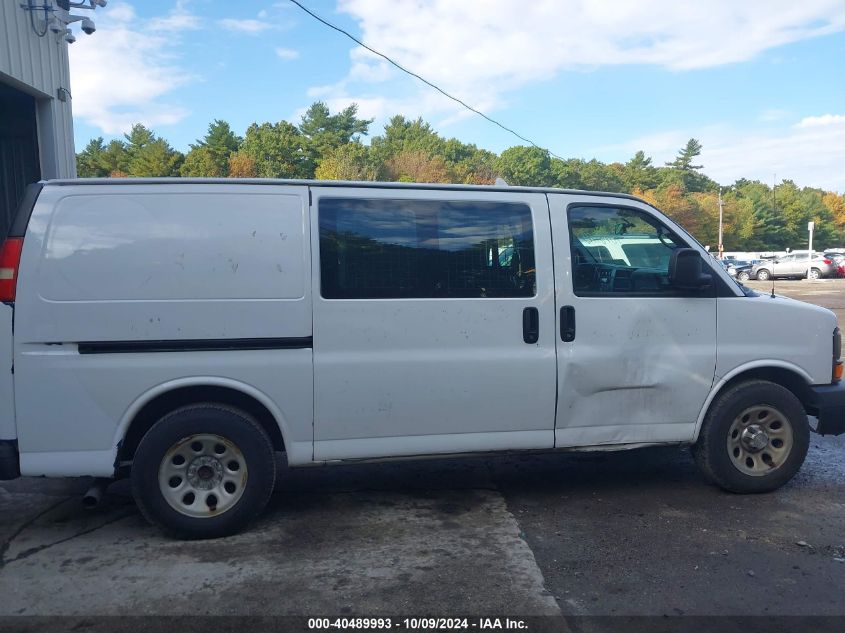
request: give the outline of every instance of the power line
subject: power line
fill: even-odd
[[[297,0],[289,0],[294,4],[309,15],[326,26],[344,35],[362,47],[385,60],[398,69],[422,82],[463,107],[532,146],[542,150],[554,157],[564,161],[562,157],[539,145],[514,130],[464,102],[418,74],[406,68],[388,56],[372,48],[342,28],[326,20],[310,10]]]

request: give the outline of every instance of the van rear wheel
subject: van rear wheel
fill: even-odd
[[[231,535],[241,530],[265,508],[273,489],[276,466],[272,442],[258,423],[244,412],[221,404],[203,403],[179,408],[160,419],[143,437],[136,452],[131,469],[133,493],[140,510],[150,522],[179,537],[192,539],[213,538]]]
[[[769,279],[770,277],[770,273],[768,270],[764,269],[760,269],[757,273],[757,279],[761,281],[765,281]]]
[[[800,401],[786,388],[767,381],[755,380],[738,384],[721,395],[711,406],[702,426],[698,440],[692,449],[696,462],[706,477],[719,486],[731,492],[744,493],[769,492],[785,484],[798,472],[806,456],[809,445],[809,426],[806,413]]]

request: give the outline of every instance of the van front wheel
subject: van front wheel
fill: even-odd
[[[160,419],[143,437],[136,452],[131,469],[133,493],[140,510],[150,522],[179,537],[196,539],[222,537],[238,532],[264,509],[271,495],[275,479],[275,457],[272,444],[266,433],[254,419],[239,410],[215,403],[204,403],[179,408]]]
[[[691,448],[696,462],[708,479],[728,491],[739,493],[754,493],[774,490],[785,484],[797,473],[804,461],[809,445],[809,423],[801,402],[786,388],[767,381],[755,380],[738,384],[721,395],[711,406],[702,426],[698,440]]]

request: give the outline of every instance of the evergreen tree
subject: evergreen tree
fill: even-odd
[[[191,165],[190,169],[191,173],[182,175],[206,176],[224,176],[228,175],[229,156],[238,150],[243,140],[232,131],[230,125],[224,120],[215,119],[209,126],[206,135],[190,146],[192,151],[188,153],[189,158],[194,151],[202,150],[190,160]],[[212,170],[209,160],[217,167]],[[186,163],[189,162],[186,156]]]
[[[135,124],[129,133],[125,135],[128,158],[128,175],[139,177],[152,177],[175,176],[179,175],[179,168],[184,157],[172,148],[166,140],[156,137],[153,132],[141,124]]]
[[[356,115],[358,110],[357,104],[353,104],[333,116],[325,103],[318,101],[311,105],[302,118],[299,129],[303,137],[303,144],[306,162],[304,169],[312,175],[321,159],[339,147],[360,140],[360,135],[366,135],[372,120],[358,119]]]

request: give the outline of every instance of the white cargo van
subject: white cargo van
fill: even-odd
[[[840,334],[832,312],[787,298],[756,294],[734,282],[686,232],[649,204],[629,196],[548,189],[286,181],[119,180],[46,181],[30,188],[3,245],[0,266],[0,472],[5,479],[20,475],[130,477],[139,506],[151,521],[183,537],[212,537],[236,532],[263,509],[274,487],[275,453],[284,451],[291,466],[489,451],[628,448],[659,444],[689,444],[706,476],[733,492],[763,492],[782,486],[798,471],[808,448],[811,414],[817,433],[845,432],[845,388],[841,387]],[[624,256],[596,257],[601,244],[619,245]]]

